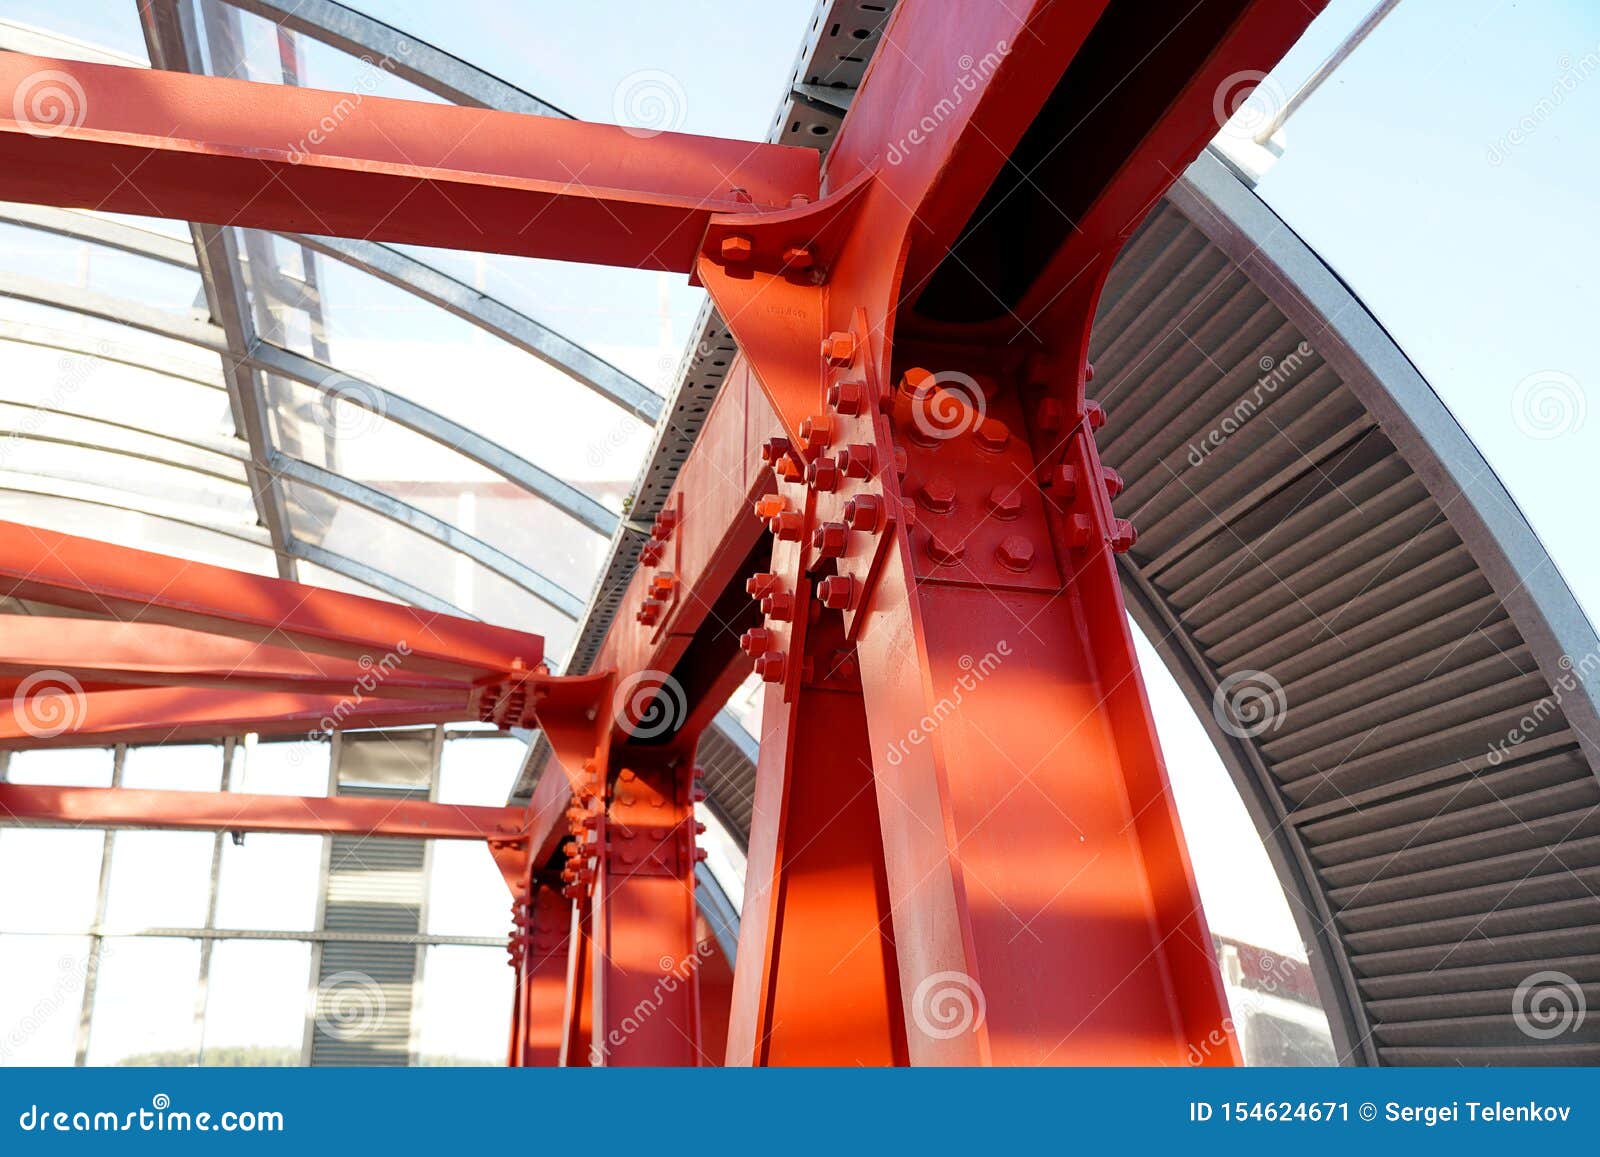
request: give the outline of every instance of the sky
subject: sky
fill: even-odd
[[[1600,245],[1593,222],[1600,139],[1600,4],[1555,0],[1402,0],[1397,9],[1291,120],[1283,133],[1284,151],[1257,191],[1360,295],[1485,453],[1593,619],[1600,606],[1600,547],[1581,483],[1600,452],[1600,413],[1588,413],[1600,370],[1594,334]],[[813,8],[809,0],[511,4],[498,0],[363,0],[353,5],[509,80],[583,119],[630,122],[749,140],[763,139]],[[1201,727],[1156,658],[1143,651],[1147,680],[1213,931],[1293,952],[1299,939],[1260,845]],[[569,267],[556,277],[545,263],[434,257],[448,267],[583,340],[657,390],[667,390],[702,297],[677,277]],[[341,271],[327,285],[330,313],[342,316],[339,355],[384,380],[442,377],[438,346],[459,336],[452,326],[394,313],[383,295]],[[0,0],[0,17],[51,27],[143,56],[132,0]],[[638,430],[593,445],[529,427],[527,451],[571,477],[631,476],[644,446]],[[1372,7],[1372,0],[1334,0],[1273,75],[1264,99],[1291,91]],[[307,49],[309,80],[334,87],[344,74],[326,52]],[[527,428],[529,414],[514,409],[502,425]],[[571,403],[592,425],[585,398]]]

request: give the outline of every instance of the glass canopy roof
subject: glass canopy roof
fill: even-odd
[[[0,203],[0,516],[146,549],[463,614],[544,634],[551,665],[560,670],[599,575],[704,295],[678,276],[71,211]],[[776,87],[813,10],[809,0],[786,0],[742,40],[740,59],[722,83],[697,78],[705,40],[673,13],[618,29],[597,12],[527,10],[510,16],[482,3],[475,19],[425,4],[342,6],[384,22],[354,41],[337,26],[341,5],[179,0],[175,34],[131,0],[102,0],[63,7],[37,0],[0,3],[0,49],[139,66],[161,66],[373,96],[472,103],[756,139],[766,136],[771,107],[722,99],[741,79]],[[513,66],[501,80],[450,55],[484,56]],[[738,10],[723,3],[699,6],[711,23]]]

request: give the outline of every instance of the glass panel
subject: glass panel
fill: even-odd
[[[148,64],[148,57],[136,8],[118,0],[78,0],[67,6],[56,0],[9,0],[4,15],[7,20],[31,26],[35,29],[48,29],[52,35],[62,37],[57,55],[67,59],[77,59],[68,40],[77,40],[130,57],[135,62]]]
[[[737,912],[742,909],[746,876],[746,855],[715,814],[704,803],[695,805],[696,819],[705,825],[706,831],[698,838],[698,845],[707,849],[707,866]]]
[[[534,495],[444,445],[312,388],[269,377],[268,388],[273,407],[276,441],[286,452],[370,486],[453,525],[532,567],[582,597],[591,589],[607,552],[608,540]]]
[[[148,928],[196,928],[204,925],[207,913],[212,857],[215,838],[210,832],[120,831],[113,835],[112,865],[106,915],[106,926],[120,930],[138,930]]]
[[[446,740],[442,753],[440,781],[437,797],[439,802],[466,805],[499,806],[504,804],[526,757],[527,745],[516,737],[496,735],[484,738]]]
[[[433,840],[426,931],[431,935],[504,937],[510,930],[510,898],[502,876],[482,841]]]
[[[68,498],[80,495],[111,508],[125,506],[183,520],[250,532],[258,522],[250,491],[243,481],[243,467],[235,467],[237,482],[100,450],[18,437],[5,440],[0,458],[0,484],[13,491],[55,491],[52,478],[79,485],[62,489]]]
[[[445,945],[427,947],[424,962],[421,1003],[417,1013],[421,1018],[417,1062],[421,1065],[503,1065],[506,1029],[512,991],[511,976],[503,949]]]
[[[0,223],[0,271],[12,272],[156,308],[188,315],[204,290],[198,273],[163,262],[42,230]]]
[[[278,574],[274,558],[269,548],[161,518],[82,502],[0,490],[0,518],[134,548],[273,577]]]
[[[305,1024],[305,1011],[310,973],[311,945],[302,942],[222,941],[214,945],[209,968],[201,1064],[207,1066],[291,1066],[300,1064]]]
[[[220,744],[193,744],[189,745],[135,746],[128,749],[125,758],[122,786],[126,788],[215,792],[220,789],[224,762],[224,747]]]
[[[448,547],[370,511],[344,503],[312,488],[287,481],[284,485],[293,530],[296,536],[341,554],[362,559],[477,618],[545,636],[547,657],[556,663],[565,657],[574,632],[574,623],[526,591]]]
[[[392,603],[402,603],[404,600],[331,570],[300,560],[298,566],[300,581],[309,585]]]
[[[242,771],[236,774],[236,790],[252,794],[274,794],[318,797],[327,796],[330,761],[330,744],[323,742],[301,740],[264,742],[247,740],[244,751],[235,757],[242,762]]]
[[[85,481],[129,488],[139,485],[144,458],[182,468],[189,473],[180,476],[160,467],[153,474],[180,488],[175,499],[196,501],[194,491],[245,485],[246,479],[243,463],[233,456],[113,425],[0,400],[0,429],[9,433],[0,447],[0,467],[45,475],[76,476],[70,456],[81,452],[66,442],[104,450],[85,464],[92,468]],[[60,405],[47,400],[41,406]]]
[[[178,437],[231,439],[235,430],[225,389],[109,360],[114,348],[103,340],[99,347],[107,356],[93,357],[18,341],[2,341],[0,347],[0,401],[85,414]],[[60,436],[56,424],[68,420],[41,413],[26,417],[26,425],[5,427]],[[220,383],[214,355],[209,365],[196,359],[210,356],[196,351],[183,364],[187,372],[212,375]],[[101,432],[88,440],[109,442],[110,432],[99,426]]]
[[[113,752],[110,748],[63,748],[59,749],[13,752],[10,756],[5,779],[11,783],[63,786],[108,787],[112,784]]]
[[[0,833],[0,879],[13,884],[0,889],[0,930],[33,932],[76,931],[90,928],[95,921],[99,877],[105,833],[94,829],[64,830],[9,829]],[[17,881],[34,881],[33,886],[14,886]]]
[[[84,335],[92,339],[103,339],[114,344],[148,351],[155,356],[169,358],[192,364],[206,355],[202,347],[128,326],[63,309],[0,296],[0,318],[16,322]]]
[[[242,845],[230,839],[224,841],[219,884],[216,927],[276,931],[304,931],[314,929],[324,840],[322,836],[250,833],[244,835]]]
[[[292,334],[279,335],[308,356],[324,356],[333,365],[490,437],[521,457],[536,463],[616,509],[633,481],[650,437],[650,427],[557,370],[466,321],[347,264],[318,257],[315,261],[328,349],[324,355],[313,346],[310,328],[301,342],[292,342]],[[675,346],[652,353],[652,359],[669,354],[675,366],[681,349]]]
[[[199,941],[173,938],[110,938],[104,942],[96,986],[87,1061],[92,1065],[144,1065],[179,1066],[195,1064],[197,1039],[196,1009],[200,948]]]
[[[34,936],[0,935],[0,974],[6,981],[0,988],[0,1066],[73,1066],[91,943],[86,936]]]

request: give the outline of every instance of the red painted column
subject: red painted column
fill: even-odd
[[[854,651],[845,640],[841,616],[808,597],[808,587],[802,587],[802,606],[790,656],[799,656],[798,682],[785,703],[786,684],[773,682],[766,693],[727,1055],[729,1065],[904,1064],[906,1057],[895,955],[866,717]]]
[[[517,979],[517,1027],[514,1034],[515,1066],[555,1066],[559,1061],[563,1037],[572,924],[572,904],[552,880],[536,881],[531,903],[523,905],[519,919],[525,921]]]

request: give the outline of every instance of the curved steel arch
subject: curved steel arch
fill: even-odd
[[[20,472],[0,470],[0,492],[20,493],[124,511],[213,533],[269,549],[273,546],[270,535],[261,526],[201,520],[182,510],[177,504],[158,501],[149,505],[138,505],[130,501],[125,492],[53,476],[26,474]]]
[[[106,361],[224,392],[220,367],[193,363],[82,334],[43,326],[0,319],[0,343],[23,344],[88,358]]]

